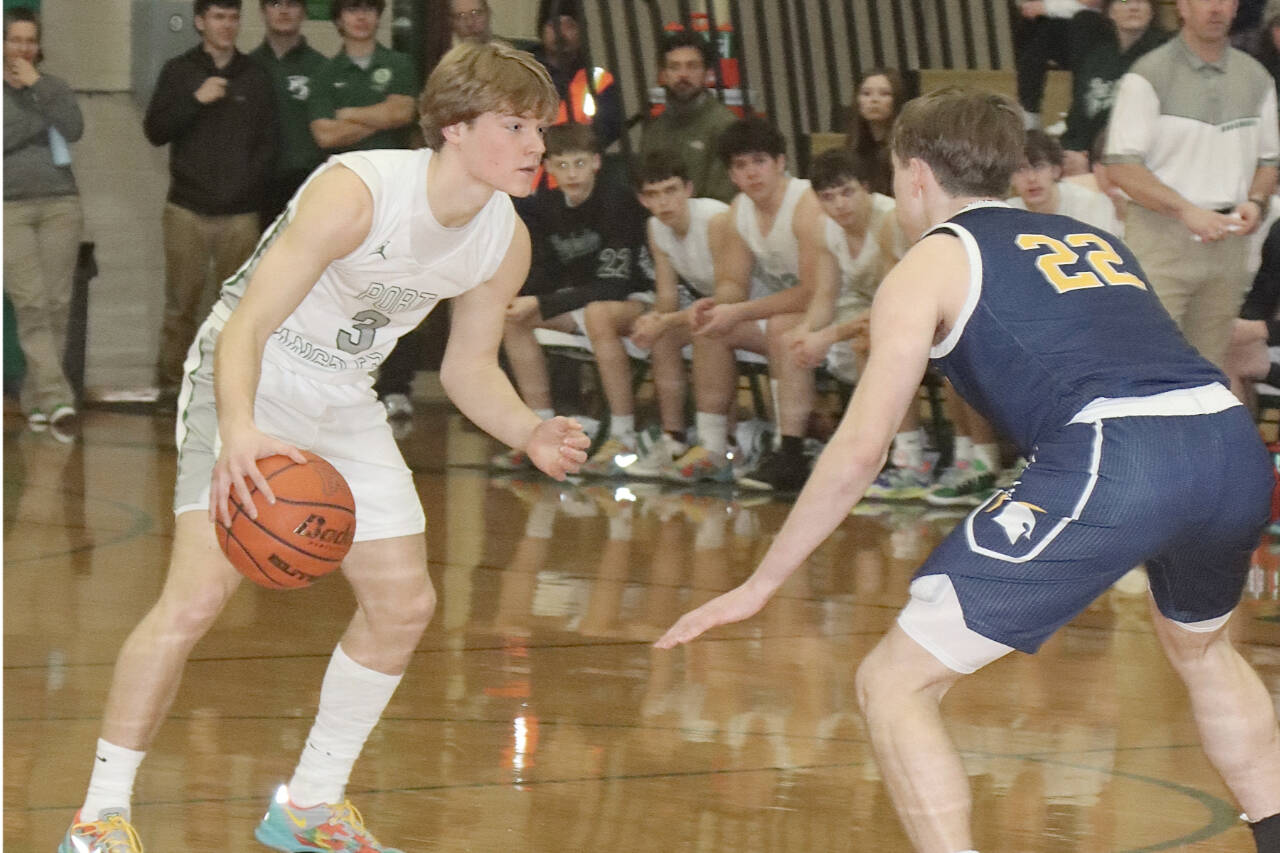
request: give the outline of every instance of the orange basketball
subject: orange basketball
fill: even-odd
[[[309,462],[300,465],[282,454],[258,460],[258,467],[269,483],[276,500],[274,505],[258,498],[258,489],[250,482],[251,494],[258,511],[257,519],[249,518],[233,490],[229,499],[230,525],[214,522],[220,548],[239,572],[259,585],[273,589],[301,588],[338,568],[351,546],[355,531],[355,510],[353,497],[346,481],[331,464],[317,455],[303,451]]]

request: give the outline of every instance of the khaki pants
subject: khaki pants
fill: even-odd
[[[63,371],[70,300],[82,231],[83,217],[78,196],[55,196],[44,198],[4,202],[3,249],[4,290],[13,302],[21,347],[27,363],[27,373],[22,386],[22,406],[27,415],[36,410],[48,413],[58,404],[75,404],[73,392]]]
[[[216,299],[221,284],[251,255],[259,236],[257,213],[216,216],[201,215],[168,202],[162,215],[166,272],[164,309],[156,373],[157,383],[161,393],[176,393],[181,383],[183,362],[196,331]]]
[[[1232,329],[1248,287],[1247,259],[1249,252],[1248,237],[1234,235],[1212,243],[1198,243],[1181,223],[1131,203],[1128,209],[1125,241],[1135,254],[1154,290],[1187,339],[1201,354],[1221,368],[1224,364]]]

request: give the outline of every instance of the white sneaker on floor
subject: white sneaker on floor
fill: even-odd
[[[382,401],[387,413],[388,418],[408,418],[412,417],[414,411],[412,403],[408,395],[401,393],[390,393],[385,396]]]

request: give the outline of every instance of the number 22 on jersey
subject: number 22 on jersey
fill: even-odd
[[[1036,260],[1036,266],[1054,288],[1060,293],[1089,288],[1124,285],[1146,289],[1146,284],[1138,277],[1116,268],[1124,263],[1111,244],[1100,235],[1092,233],[1067,234],[1062,240],[1043,234],[1023,233],[1014,240],[1019,248],[1026,251],[1044,250]],[[1084,259],[1090,268],[1075,272],[1067,272],[1066,268],[1074,267],[1080,262],[1081,254],[1078,250],[1084,250]]]

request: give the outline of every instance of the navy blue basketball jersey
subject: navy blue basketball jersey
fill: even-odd
[[[1079,410],[1094,399],[1136,397],[1227,381],[1222,373],[1188,344],[1152,290],[1130,250],[1115,236],[1068,217],[1033,213],[995,202],[970,206],[929,232],[954,233],[962,242],[969,258],[971,278],[969,295],[953,330],[929,353],[961,395],[1026,454],[1042,435],[1067,423]]]

